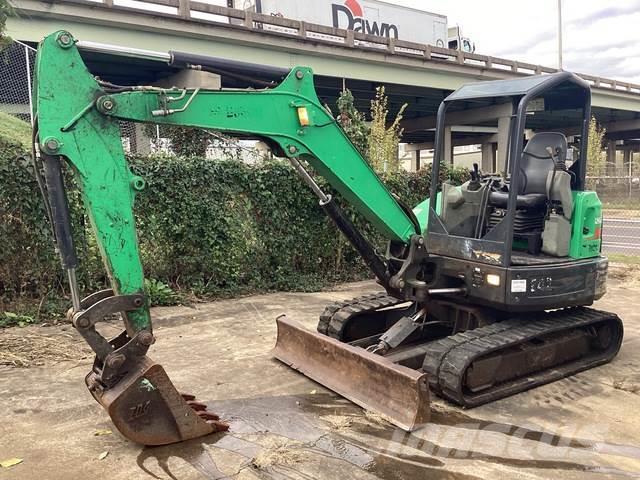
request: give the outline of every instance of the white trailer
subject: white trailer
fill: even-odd
[[[380,36],[393,38],[441,47],[448,47],[447,17],[445,16],[375,0],[235,0],[235,7],[246,10],[250,9],[259,13],[298,20]],[[264,25],[265,30],[278,28]]]

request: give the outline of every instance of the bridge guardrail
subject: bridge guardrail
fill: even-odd
[[[165,17],[179,18],[190,21],[221,24],[231,28],[259,31],[264,34],[294,38],[314,42],[373,51],[383,51],[387,54],[415,58],[421,58],[428,61],[453,63],[463,66],[487,70],[501,70],[523,75],[554,73],[556,69],[533,64],[473,53],[469,53],[397,39],[377,36],[296,20],[242,10],[218,6],[194,0],[137,0],[141,4],[147,4],[147,8],[125,5],[119,0],[59,0],[55,3],[81,4],[98,8],[106,8],[116,10],[142,12]],[[595,88],[640,95],[640,85],[584,74],[578,74]],[[151,10],[154,6],[160,7],[162,11]]]

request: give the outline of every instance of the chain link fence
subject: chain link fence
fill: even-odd
[[[621,151],[616,152],[616,162],[605,162],[596,174],[589,177],[588,182],[589,187],[597,192],[603,204],[604,214],[603,237],[604,251],[613,258],[623,257],[640,256],[640,149],[627,146]]]
[[[0,52],[0,112],[13,116],[32,125],[32,101],[31,88],[36,50],[30,46],[14,40],[10,45]]]

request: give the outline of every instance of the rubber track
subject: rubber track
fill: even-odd
[[[378,310],[395,306],[407,302],[390,296],[385,292],[379,292],[354,298],[346,301],[338,302],[328,305],[320,316],[317,329],[319,333],[323,334],[342,341],[342,334],[346,325],[353,317]]]
[[[475,407],[553,381],[608,362],[617,354],[621,344],[623,333],[622,323],[617,315],[610,313],[587,308],[576,308],[543,313],[541,319],[517,318],[503,321],[434,341],[429,344],[423,367],[424,371],[430,375],[431,388],[439,395],[463,407]],[[610,348],[598,355],[580,359],[540,372],[528,374],[526,378],[513,380],[478,393],[465,393],[463,385],[467,368],[477,359],[499,350],[503,350],[529,341],[535,338],[595,324],[608,321],[615,328],[614,337]]]

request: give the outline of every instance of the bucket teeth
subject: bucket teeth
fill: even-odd
[[[191,408],[197,412],[202,411],[206,411],[207,407],[206,405],[195,401],[187,401],[187,403]]]
[[[196,414],[201,418],[205,420],[213,420],[217,421],[221,418],[217,415],[206,411],[197,411]]]
[[[207,420],[206,423],[210,425],[214,428],[214,432],[225,432],[229,430],[230,426],[226,423],[215,420]]]
[[[191,409],[195,411],[196,415],[213,427],[215,432],[228,431],[229,425],[220,421],[219,415],[208,411],[206,404],[197,401],[195,395],[185,393],[181,393],[182,398],[184,399]]]

